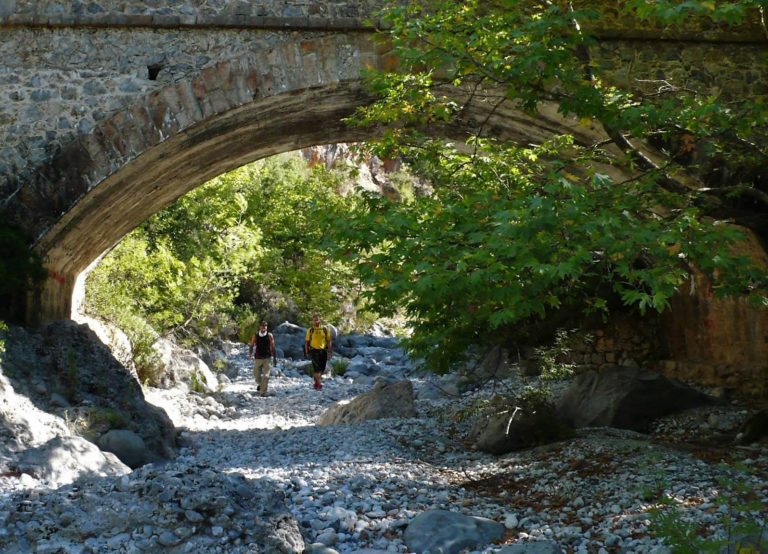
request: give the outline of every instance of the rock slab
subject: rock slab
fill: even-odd
[[[410,418],[417,416],[414,401],[413,385],[408,379],[391,383],[380,382],[370,391],[362,394],[345,404],[337,403],[327,410],[318,420],[318,425],[350,424],[373,419],[380,419],[396,417]]]

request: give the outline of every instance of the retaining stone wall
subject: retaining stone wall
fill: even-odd
[[[644,319],[635,317],[631,318],[625,315],[615,314],[607,325],[595,327],[586,325],[587,332],[593,337],[591,341],[578,342],[573,347],[567,361],[580,365],[599,367],[620,366],[631,367],[646,366],[666,356],[659,332],[658,322],[649,318]]]
[[[592,52],[593,60],[597,66],[596,73],[612,84],[651,94],[656,93],[665,86],[675,87],[705,95],[718,95],[730,99],[768,97],[768,40],[763,44],[748,44],[735,42],[699,43],[676,42],[672,41],[652,42],[637,40],[610,40],[601,42]]]

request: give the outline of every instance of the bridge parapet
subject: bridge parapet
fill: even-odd
[[[113,0],[88,1],[76,0],[68,4],[43,0],[0,0],[0,26],[41,26],[50,27],[67,26],[176,28],[195,27],[339,30],[370,30],[378,24],[377,15],[381,9],[408,0],[264,0],[257,2],[242,0],[173,0],[164,2],[136,0],[117,1]],[[737,29],[700,18],[691,17],[682,22],[671,25],[629,17],[623,9],[624,0],[607,3],[597,3],[592,0],[579,0],[573,3],[577,9],[584,7],[599,11],[599,16],[595,20],[581,22],[582,26],[603,39],[672,40],[719,42],[742,42],[768,43],[768,31],[755,9]]]
[[[117,2],[107,0],[86,2],[74,1],[68,7],[62,3],[37,0],[5,0],[0,3],[0,25],[54,26],[145,26],[158,28],[169,27],[227,27],[244,28],[248,27],[267,28],[342,29],[371,28],[367,20],[381,8],[392,3],[384,0],[305,0],[301,1],[271,0],[257,2],[221,0],[216,1],[192,0],[161,2],[147,2],[140,0]]]

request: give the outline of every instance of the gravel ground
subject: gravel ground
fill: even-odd
[[[426,510],[441,509],[489,518],[506,526],[503,543],[487,545],[473,554],[500,553],[507,545],[543,541],[556,544],[563,552],[607,553],[620,552],[652,553],[698,551],[674,549],[673,527],[678,535],[690,528],[689,543],[699,537],[724,540],[740,533],[738,525],[747,521],[764,525],[768,515],[768,443],[732,447],[731,438],[751,412],[735,403],[695,410],[660,420],[649,435],[607,428],[583,430],[573,439],[502,456],[493,456],[470,449],[465,440],[470,421],[455,421],[451,416],[476,398],[494,393],[490,387],[457,397],[432,400],[420,393],[431,386],[429,378],[414,378],[418,417],[385,419],[344,426],[315,426],[318,417],[334,403],[352,398],[370,388],[340,377],[326,379],[323,391],[312,390],[311,380],[287,362],[280,363],[280,374],[270,380],[270,396],[258,396],[243,348],[235,348],[230,359],[239,369],[238,377],[213,396],[186,394],[179,390],[148,390],[147,399],[165,409],[182,432],[185,447],[163,476],[153,469],[134,471],[135,477],[97,479],[82,487],[72,486],[52,491],[40,488],[40,483],[15,476],[0,476],[0,522],[15,520],[11,535],[0,526],[0,538],[27,533],[37,552],[147,552],[159,543],[181,540],[171,520],[165,529],[121,530],[97,531],[100,513],[90,514],[85,503],[112,505],[119,514],[121,499],[136,487],[147,487],[170,477],[187,499],[195,498],[194,479],[176,479],[173,475],[200,475],[200,468],[211,468],[208,490],[215,486],[218,473],[269,485],[282,494],[307,544],[325,545],[329,553],[351,554],[367,548],[390,552],[409,552],[402,535],[412,518]],[[251,552],[226,535],[227,517],[218,528],[180,552]],[[76,510],[79,527],[90,530],[84,550],[62,546],[65,537],[48,522],[61,521],[61,509]],[[13,502],[31,512],[23,518],[12,518]],[[515,378],[503,383],[513,391],[527,384]],[[47,541],[34,543],[34,533],[44,527]],[[751,552],[768,552],[765,546]],[[242,519],[249,513],[231,514]]]
[[[498,457],[467,449],[462,439],[468,424],[451,422],[450,414],[479,395],[491,395],[490,389],[443,400],[417,400],[418,418],[377,420],[350,426],[314,427],[313,422],[334,402],[352,397],[368,389],[339,378],[326,380],[323,392],[312,391],[309,379],[283,365],[284,374],[269,383],[274,397],[257,397],[245,360],[236,353],[234,358],[241,366],[240,376],[218,396],[232,417],[219,420],[190,415],[187,400],[164,391],[165,400],[153,400],[169,409],[177,424],[186,426],[191,446],[183,456],[254,478],[268,477],[281,484],[290,502],[290,509],[303,526],[308,542],[320,541],[345,554],[364,547],[406,552],[401,535],[410,518],[427,509],[444,508],[505,523],[507,543],[547,539],[557,542],[566,552],[665,552],[669,550],[655,534],[650,512],[668,502],[663,512],[690,523],[700,537],[726,537],[732,517],[764,521],[768,513],[768,444],[734,448],[726,442],[750,412],[734,404],[698,409],[659,420],[650,435],[604,428],[581,431],[575,439]],[[416,392],[429,385],[428,380],[414,379]],[[751,499],[761,506],[750,510],[738,509]],[[514,379],[504,384],[513,390],[524,384]],[[481,552],[498,552],[503,545],[492,545]]]

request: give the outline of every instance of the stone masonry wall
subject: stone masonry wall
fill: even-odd
[[[639,366],[657,370],[669,377],[734,392],[739,397],[765,401],[768,397],[768,308],[750,304],[746,298],[724,299],[715,297],[709,282],[704,275],[698,274],[670,300],[671,308],[660,314],[648,314],[644,317],[623,315],[613,316],[607,325],[584,325],[595,340],[575,344],[567,361],[597,367],[617,365],[633,367]],[[755,235],[744,228],[746,240],[736,247],[738,252],[756,261],[762,267],[768,270],[768,256]]]
[[[287,45],[294,48],[321,35],[313,32],[291,32],[228,30],[198,30],[183,32],[147,29],[83,29],[63,28],[52,30],[16,30],[13,41],[0,41],[0,176],[14,173],[29,164],[41,164],[75,136],[89,133],[97,122],[169,83],[179,81],[226,60],[240,59],[246,64],[274,55]],[[341,69],[357,53],[341,35],[334,51],[328,57],[339,61]],[[0,183],[0,197],[6,192]]]
[[[597,73],[611,84],[636,90],[650,94],[661,92],[676,94],[676,90],[685,90],[704,95],[715,95],[730,99],[768,97],[768,39],[764,44],[734,42],[700,43],[693,45],[689,43],[670,41],[660,43],[651,43],[638,40],[605,40],[592,50],[592,57],[597,66]]]
[[[615,366],[648,368],[657,371],[671,378],[729,392],[742,399],[761,401],[768,399],[768,311],[751,306],[744,300],[719,300],[709,297],[706,292],[689,295],[683,292],[673,299],[671,310],[663,314],[644,317],[613,316],[608,324],[588,331],[593,337],[592,342],[578,342],[562,361],[588,367],[602,368]]]
[[[682,379],[694,379],[700,383],[737,391],[743,396],[768,400],[768,309],[763,306],[752,305],[746,298],[724,299],[715,296],[710,284],[704,275],[698,274],[671,300],[671,308],[661,316],[660,330],[668,349],[668,357],[661,361],[660,368],[665,374]],[[764,270],[768,270],[768,256],[756,236],[745,229],[746,240],[737,247],[738,252],[749,257],[760,265]]]
[[[273,63],[276,81],[295,68],[280,66],[280,60],[297,58],[289,53],[326,36],[325,45],[333,45],[315,56],[323,74],[336,73],[334,81],[359,78],[357,72],[346,74],[357,66],[359,36],[372,31],[366,19],[384,3],[380,0],[334,1],[289,0],[258,2],[225,0],[64,2],[27,0],[0,0],[0,210],[7,199],[22,193],[20,187],[32,173],[45,174],[45,166],[78,137],[87,137],[97,124],[169,84],[191,79],[224,64],[246,67],[263,66],[265,61]]]

